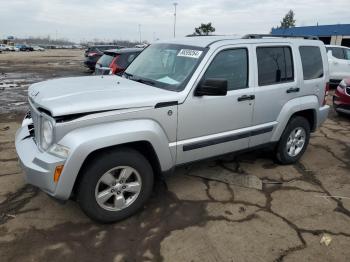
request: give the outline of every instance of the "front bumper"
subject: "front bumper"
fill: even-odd
[[[318,127],[319,127],[324,123],[328,116],[330,110],[330,106],[326,105],[323,106],[318,109],[317,126]]]
[[[51,196],[56,197],[56,184],[53,179],[56,166],[60,165],[64,165],[65,159],[60,158],[46,152],[41,152],[38,148],[33,138],[30,134],[28,130],[28,126],[25,125],[16,131],[15,144],[20,164],[25,173],[25,178],[26,182],[40,188]]]

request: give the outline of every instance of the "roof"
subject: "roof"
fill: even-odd
[[[177,44],[186,45],[190,45],[194,46],[205,47],[209,45],[214,42],[223,40],[227,40],[242,39],[236,36],[192,36],[190,37],[184,37],[168,40],[154,42],[157,43]]]
[[[313,26],[295,27],[289,28],[283,29],[285,28],[280,28],[272,29],[272,34],[279,35],[307,35],[323,37],[327,37],[335,35],[350,35],[350,24],[337,24],[335,25],[323,25]]]
[[[105,50],[104,53],[113,53],[120,54],[134,52],[141,52],[144,50],[141,48],[124,48],[120,49],[113,49]]]
[[[309,41],[315,41],[315,40],[304,39],[300,38],[279,37],[275,37],[272,35],[264,35],[260,38],[244,38],[236,36],[203,36],[187,37],[179,38],[168,40],[164,40],[155,42],[154,44],[173,44],[184,45],[195,46],[204,48],[210,46],[218,46],[228,44],[234,44],[263,43],[280,43],[291,42],[304,41],[302,42]],[[323,44],[320,40],[316,42],[319,42]]]

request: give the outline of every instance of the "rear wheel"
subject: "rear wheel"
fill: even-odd
[[[309,142],[310,134],[310,125],[308,121],[304,117],[296,116],[290,120],[281,137],[276,150],[276,156],[278,161],[283,164],[289,164],[294,163],[302,156],[306,149]]]
[[[153,171],[151,166],[144,156],[134,149],[124,148],[117,151],[111,151],[102,153],[84,168],[78,190],[77,200],[83,211],[91,218],[99,222],[106,223],[118,221],[130,216],[139,210],[147,200],[151,194],[153,186]]]

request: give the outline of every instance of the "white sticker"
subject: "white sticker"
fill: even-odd
[[[178,52],[177,56],[188,57],[198,59],[201,55],[203,51],[195,50],[185,49],[181,49],[179,53]]]

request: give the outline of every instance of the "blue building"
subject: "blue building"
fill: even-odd
[[[326,44],[341,45],[350,47],[350,24],[337,24],[335,25],[323,25],[311,26],[295,27],[283,29],[284,28],[273,28],[271,34],[280,35],[303,35],[316,36]]]

